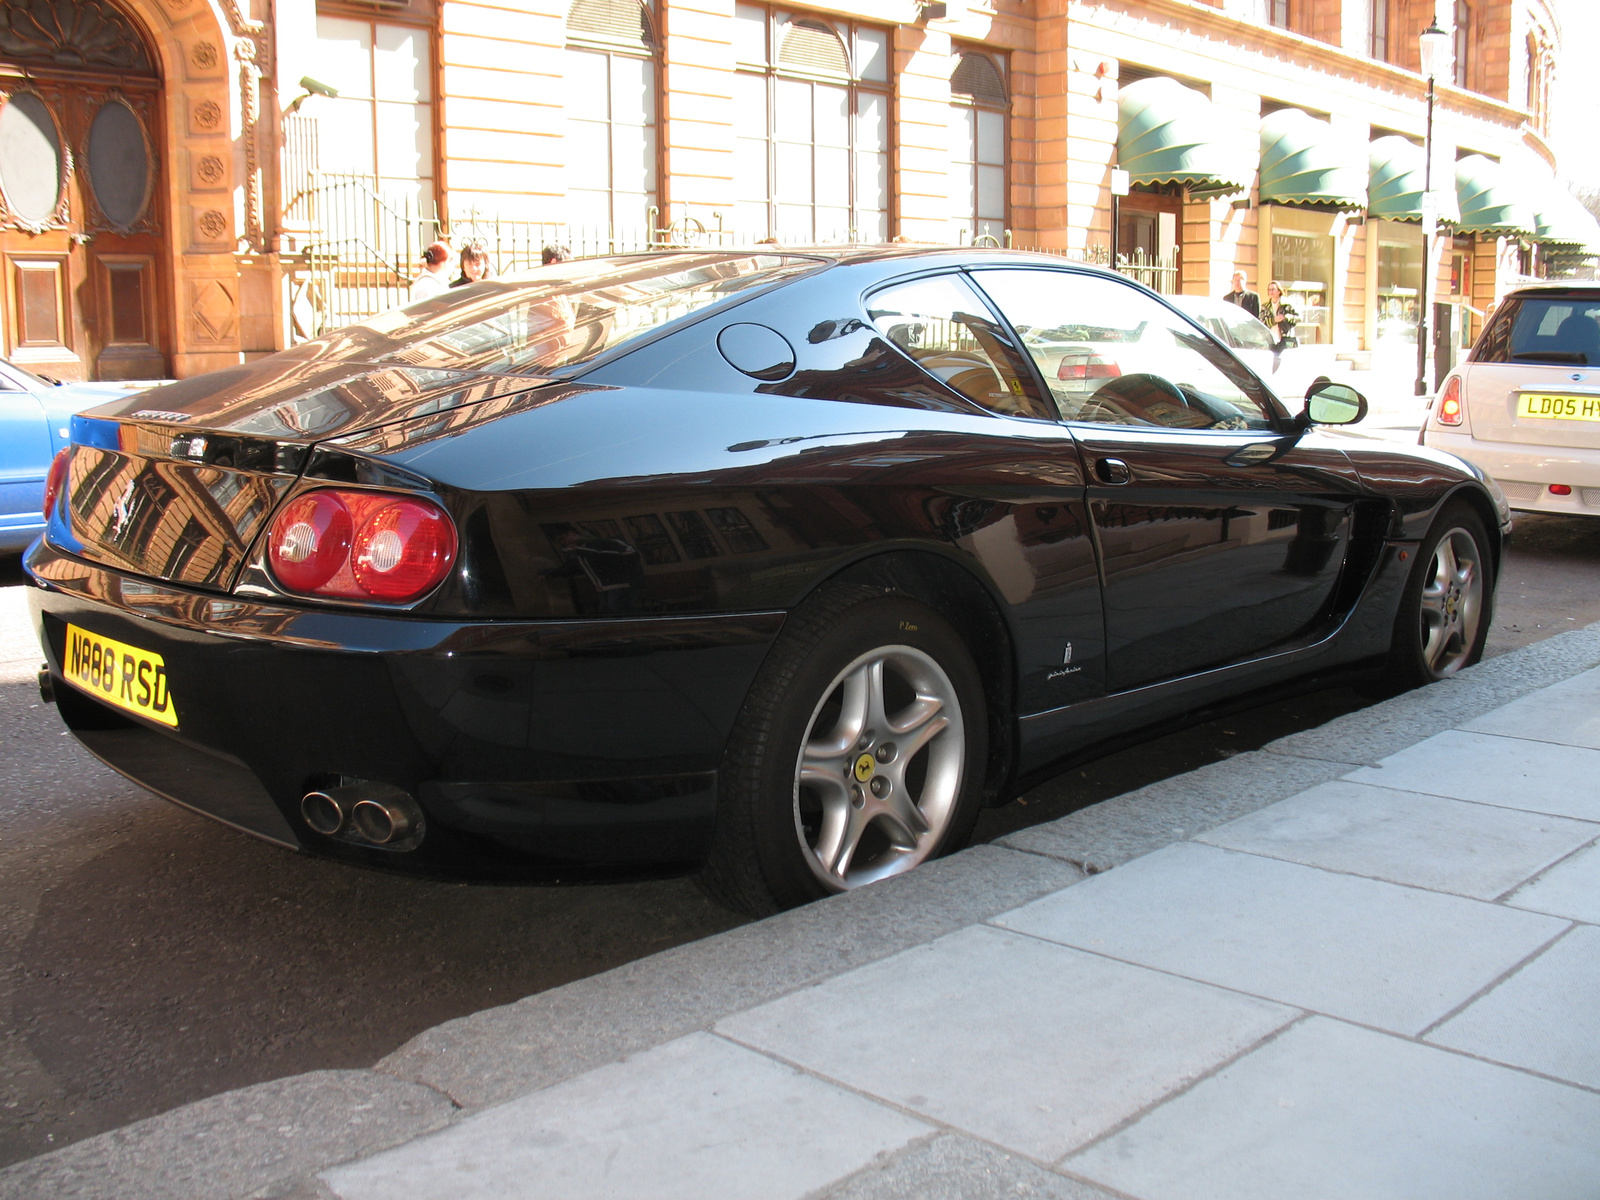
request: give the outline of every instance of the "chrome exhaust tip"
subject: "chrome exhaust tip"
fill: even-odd
[[[318,833],[327,836],[336,836],[344,829],[347,818],[348,801],[341,803],[341,797],[337,794],[347,789],[335,788],[307,793],[301,801],[301,813],[308,826]]]
[[[351,809],[350,818],[355,830],[368,841],[378,845],[391,845],[404,842],[415,834],[421,825],[421,811],[413,800],[398,789],[392,789],[393,795],[363,797]]]
[[[421,841],[424,823],[422,811],[414,799],[400,788],[387,784],[358,781],[305,793],[301,803],[301,813],[308,826],[318,834],[395,849],[411,849]]]

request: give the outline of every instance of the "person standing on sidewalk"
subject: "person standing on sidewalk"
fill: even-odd
[[[1281,284],[1277,281],[1271,281],[1268,286],[1268,297],[1260,312],[1259,319],[1267,326],[1272,338],[1273,372],[1277,372],[1284,349],[1299,345],[1294,330],[1299,321],[1298,311],[1284,300]]]
[[[1232,290],[1222,298],[1228,302],[1240,307],[1252,316],[1259,317],[1261,302],[1258,294],[1248,290],[1244,273],[1237,271],[1232,276]]]
[[[422,257],[423,269],[410,286],[408,303],[424,299],[440,293],[447,288],[446,268],[451,257],[450,248],[442,241],[435,241],[426,248]]]

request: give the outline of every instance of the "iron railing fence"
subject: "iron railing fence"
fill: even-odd
[[[651,207],[636,228],[522,220],[470,209],[446,223],[430,201],[382,195],[369,177],[296,170],[303,186],[284,185],[286,226],[300,229],[303,246],[289,257],[293,333],[299,341],[406,303],[426,246],[444,239],[456,253],[469,245],[485,250],[493,275],[539,266],[545,245],[562,244],[576,257],[678,248],[732,248],[764,244],[756,238],[685,216],[671,222]],[[1179,291],[1176,255],[1154,256],[1137,251],[1117,257],[1116,269],[1166,295]],[[1073,260],[1109,265],[1110,254],[1100,245],[1083,250],[1026,247]],[[311,159],[310,130],[299,158]],[[999,244],[997,238],[983,237],[975,245]],[[1004,243],[1015,244],[1008,230]]]

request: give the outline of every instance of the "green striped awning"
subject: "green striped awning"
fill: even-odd
[[[1351,137],[1297,108],[1284,108],[1262,118],[1260,133],[1260,199],[1263,203],[1331,205],[1346,211],[1366,208],[1368,173],[1365,140]]]
[[[1552,178],[1539,191],[1532,203],[1535,223],[1534,240],[1556,249],[1600,253],[1600,222],[1564,187]]]
[[[1510,236],[1532,236],[1536,227],[1535,218],[1521,191],[1497,162],[1480,155],[1467,155],[1456,162],[1456,190],[1461,212],[1460,231]]]
[[[1373,140],[1369,145],[1368,216],[1394,220],[1421,221],[1423,200],[1426,160],[1423,149],[1402,136],[1390,135]],[[1439,202],[1438,220],[1454,224],[1461,216],[1449,178],[1434,178],[1435,192]]]
[[[1255,167],[1253,150],[1227,135],[1228,123],[1214,113],[1211,101],[1205,94],[1164,76],[1138,80],[1120,89],[1118,146],[1119,164],[1136,184],[1184,184],[1196,197],[1228,195],[1248,190]]]

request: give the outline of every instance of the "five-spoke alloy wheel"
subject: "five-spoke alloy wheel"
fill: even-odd
[[[1494,563],[1487,550],[1490,543],[1482,521],[1474,510],[1459,502],[1446,505],[1417,551],[1416,560],[1401,601],[1384,682],[1395,691],[1444,679],[1481,658],[1489,630],[1494,589]]]
[[[795,774],[794,822],[810,868],[827,889],[840,891],[903,871],[925,860],[937,848],[954,814],[966,764],[962,708],[949,674],[928,653],[907,645],[889,645],[865,652],[839,672],[818,704],[801,748]]]
[[[892,876],[963,845],[977,816],[987,763],[987,709],[978,670],[963,640],[939,612],[910,597],[857,584],[828,588],[793,614],[763,667],[736,725],[722,771],[714,844],[700,881],[716,899],[747,912],[766,913]]]

